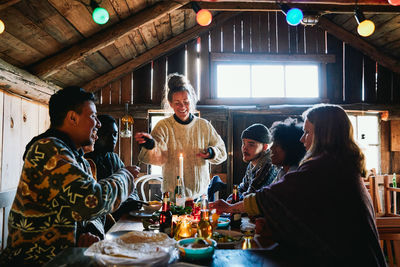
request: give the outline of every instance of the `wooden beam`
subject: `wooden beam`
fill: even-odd
[[[10,64],[1,59],[0,60],[0,89],[14,93],[24,97],[29,98],[36,101],[47,104],[49,100],[51,95],[61,88],[53,84],[44,81],[33,75]]]
[[[212,22],[209,27],[203,27],[196,24],[196,25],[180,34],[156,46],[139,56],[121,65],[114,69],[109,72],[102,75],[83,86],[87,91],[93,92],[103,87],[110,82],[117,79],[126,74],[133,71],[143,65],[165,54],[172,49],[184,44],[198,36],[202,33],[209,30],[217,25],[221,24],[231,18],[241,13],[239,12],[227,12],[225,13],[221,13],[214,17]]]
[[[240,2],[217,2],[204,2],[200,3],[201,8],[216,11],[247,11],[251,12],[270,11],[282,11],[276,3],[256,2],[252,3]],[[337,5],[330,4],[300,3],[296,3],[294,6],[301,9],[305,12],[312,13],[326,14],[329,13],[341,14],[348,13],[354,13],[354,3],[350,5],[343,5],[345,4]],[[388,5],[387,2],[383,5],[376,5],[370,4],[360,5],[360,9],[365,13],[371,13],[375,14],[380,13],[391,14],[400,13],[400,6],[396,6]],[[181,9],[193,9],[189,4],[182,7]]]
[[[322,16],[320,17],[317,25],[329,33],[333,35],[337,38],[349,44],[371,58],[376,61],[381,65],[387,68],[396,73],[400,73],[400,62],[397,60],[381,52],[376,48],[360,37],[353,34],[353,33],[349,32],[336,24],[332,22],[328,19]]]
[[[42,78],[46,78],[57,72],[59,70],[73,64],[103,48],[110,45],[118,39],[123,37],[145,24],[151,22],[172,11],[179,8],[188,1],[180,3],[173,1],[161,1],[153,6],[133,15],[127,19],[120,22],[115,25],[97,33],[92,36],[58,54],[57,54],[29,68],[33,73]]]
[[[11,0],[9,1],[5,1],[4,3],[4,1],[0,3],[0,10],[6,9],[6,8],[15,4],[21,1],[22,0]]]
[[[223,61],[227,62],[231,61],[256,62],[292,62],[315,63],[334,63],[336,59],[335,55],[319,54],[308,54],[304,55],[300,54],[276,54],[250,53],[211,53],[211,57],[210,57],[212,61],[218,61],[222,62]]]

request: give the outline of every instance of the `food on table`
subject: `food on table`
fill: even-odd
[[[221,243],[236,242],[241,240],[243,236],[239,235],[232,236],[228,234],[230,232],[226,232],[226,235],[225,232],[213,232],[212,239],[216,240],[218,242],[216,243]]]
[[[203,248],[208,247],[211,245],[203,239],[198,238],[198,239],[195,240],[195,242],[191,243],[184,244],[183,247],[188,248],[196,249],[197,248]]]

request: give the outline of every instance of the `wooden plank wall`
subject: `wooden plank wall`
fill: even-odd
[[[128,99],[131,104],[153,104],[157,108],[161,106],[166,75],[173,72],[183,73],[188,77],[199,96],[199,104],[215,96],[211,89],[215,74],[210,72],[210,53],[216,52],[245,53],[295,54],[334,54],[336,58],[336,63],[327,64],[327,96],[330,102],[339,104],[358,103],[400,103],[400,94],[398,88],[400,84],[400,76],[389,71],[355,49],[317,27],[305,27],[301,25],[294,27],[288,25],[285,20],[285,16],[280,12],[244,12],[221,25],[178,48],[134,71],[130,74],[100,90],[101,100],[101,105],[124,104]],[[138,149],[137,145],[130,139],[120,141],[118,151],[126,164],[136,164]],[[219,116],[214,116],[215,112],[202,112],[201,116],[211,121],[226,142],[227,117]],[[147,117],[135,118],[133,132],[146,131],[148,126]],[[220,172],[226,172],[226,164],[215,168]],[[392,164],[382,159],[382,165],[387,166],[392,166]],[[143,172],[146,166],[141,165]],[[393,171],[390,167],[387,171]]]
[[[48,112],[48,107],[38,103],[1,91],[0,92],[0,162],[0,192],[2,192],[17,188],[23,164],[22,157],[26,145],[32,138],[48,129],[50,122]],[[7,226],[7,222],[2,221],[4,211],[0,208],[0,248],[3,241],[7,238],[2,236],[2,229]]]

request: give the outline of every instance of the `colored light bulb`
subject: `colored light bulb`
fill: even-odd
[[[3,33],[5,29],[5,25],[3,21],[1,19],[0,21],[0,34],[2,34]]]
[[[108,22],[109,18],[109,14],[107,10],[103,8],[100,7],[96,7],[93,12],[92,17],[95,23],[100,24],[104,24]]]
[[[296,8],[292,8],[287,12],[286,17],[287,23],[292,26],[296,26],[302,21],[303,17],[303,13],[300,9]]]
[[[388,0],[388,3],[395,6],[400,5],[400,0]]]
[[[374,23],[370,20],[364,20],[359,24],[357,28],[357,32],[358,32],[360,36],[367,37],[373,34],[375,27]]]
[[[207,26],[211,23],[212,19],[212,15],[210,11],[206,9],[202,9],[198,11],[196,15],[196,19],[197,23],[201,26]]]

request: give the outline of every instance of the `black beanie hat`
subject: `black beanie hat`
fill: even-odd
[[[251,139],[257,141],[261,143],[265,143],[266,144],[270,143],[270,138],[271,140],[270,133],[270,132],[267,127],[262,124],[257,123],[250,126],[243,131],[241,137],[243,140],[244,138]]]

